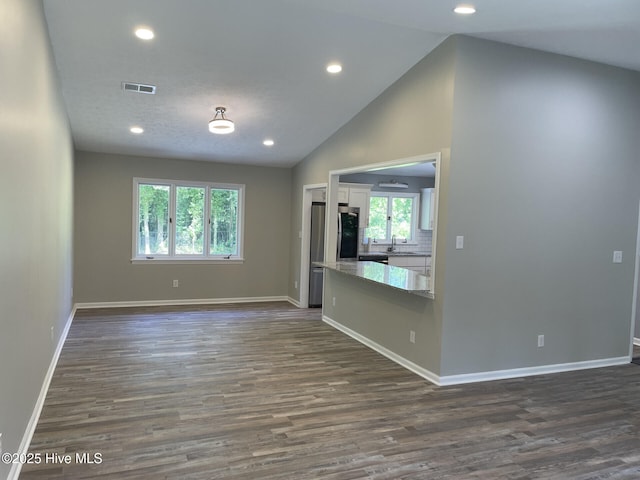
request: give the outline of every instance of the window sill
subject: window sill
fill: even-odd
[[[231,258],[213,258],[209,259],[197,258],[135,258],[131,259],[131,263],[135,265],[152,264],[206,264],[244,264],[244,258],[238,257],[233,257]]]

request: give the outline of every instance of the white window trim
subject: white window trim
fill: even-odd
[[[417,237],[418,233],[418,217],[420,197],[419,193],[382,192],[379,191],[372,191],[370,197],[388,197],[388,213],[391,208],[391,198],[413,198],[413,203],[411,223],[411,239],[406,239],[407,241],[403,238],[397,238],[396,244],[400,241],[399,245],[417,245],[418,243]],[[375,244],[384,245],[390,245],[392,242],[391,235],[391,228],[390,223],[388,223],[386,232],[389,236],[389,238],[381,239],[375,238]]]
[[[134,177],[133,181],[132,236],[132,264],[239,264],[244,263],[244,219],[245,197],[245,184],[239,184],[208,182],[200,182]],[[173,219],[169,227],[169,254],[139,255],[137,251],[138,241],[139,201],[139,184],[165,185],[170,187],[169,200],[169,216]],[[196,187],[205,188],[205,227],[204,255],[175,255],[176,187]],[[238,191],[237,235],[238,253],[234,255],[209,255],[210,239],[210,189],[233,189]]]

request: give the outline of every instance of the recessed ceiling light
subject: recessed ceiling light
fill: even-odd
[[[275,144],[274,140],[270,139],[266,139],[263,141],[263,145],[268,146],[273,146]]]
[[[135,30],[135,35],[139,38],[145,40],[150,40],[154,38],[154,33],[151,29],[142,27]]]
[[[476,13],[476,9],[473,6],[469,5],[460,5],[456,7],[455,7],[453,11],[458,14],[464,15],[468,15]]]
[[[339,73],[342,71],[342,67],[340,64],[336,63],[330,63],[326,68],[327,72],[334,74]]]
[[[140,134],[144,132],[144,129],[138,126],[134,126],[130,128],[130,132],[134,134]]]

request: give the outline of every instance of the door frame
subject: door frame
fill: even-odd
[[[311,184],[303,185],[302,206],[302,217],[301,230],[299,234],[301,241],[301,245],[299,289],[299,304],[300,308],[309,308],[309,279],[310,271],[309,264],[310,252],[311,218],[312,190],[327,190],[327,183],[319,183],[317,184]]]
[[[639,294],[638,290],[639,286],[640,252],[640,202],[639,200],[638,211],[638,226],[636,242],[635,262],[634,275],[633,292],[632,309],[630,327],[630,335],[629,356],[630,362],[633,357],[633,345],[640,345],[640,338],[635,338],[635,330],[637,311],[637,303]]]

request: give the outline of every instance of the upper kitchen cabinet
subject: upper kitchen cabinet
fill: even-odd
[[[340,184],[338,191],[338,203],[341,205],[348,205],[349,203],[349,194],[350,194],[348,186],[344,186],[344,184]]]
[[[312,202],[316,202],[321,203],[326,202],[326,188],[319,188],[311,191],[312,198]]]
[[[343,203],[347,203],[351,207],[359,207],[359,228],[367,228],[369,223],[369,210],[371,190],[373,186],[372,184],[344,183],[339,183],[340,190],[346,190],[348,193],[348,201]]]
[[[420,217],[419,228],[422,230],[434,230],[436,195],[436,188],[422,188],[420,196]]]

